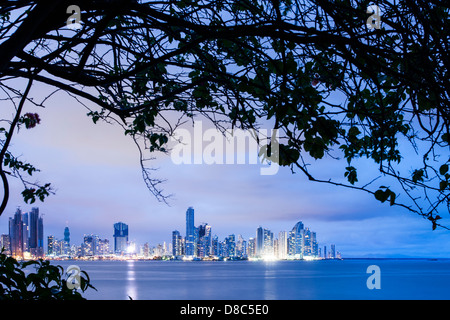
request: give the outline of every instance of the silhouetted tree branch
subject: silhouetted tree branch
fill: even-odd
[[[94,121],[116,119],[133,139],[143,141],[146,150],[167,152],[164,143],[182,121],[170,123],[168,115],[176,114],[178,119],[202,116],[220,127],[256,128],[269,124],[281,132],[279,164],[302,172],[310,180],[356,189],[373,194],[377,200],[400,206],[431,221],[434,230],[438,225],[443,212],[449,212],[450,175],[448,154],[450,138],[449,99],[449,9],[437,1],[396,2],[380,1],[381,27],[373,29],[367,11],[370,1],[231,0],[227,1],[139,1],[129,0],[63,1],[0,1],[0,83],[5,84],[18,78],[31,79],[26,70],[40,70],[33,79],[87,100],[91,109],[89,114]],[[343,163],[342,179],[329,179],[314,171],[314,163],[324,159],[335,159]],[[80,6],[82,24],[79,30],[71,30],[65,25],[68,17],[66,10],[69,5]],[[166,200],[160,188],[162,180],[154,178],[143,165],[144,180],[160,201]],[[362,160],[371,162],[378,174],[360,182],[358,165]]]

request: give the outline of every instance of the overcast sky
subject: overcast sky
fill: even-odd
[[[450,231],[440,230],[432,231],[430,222],[403,209],[379,203],[370,195],[356,191],[308,181],[301,173],[292,174],[289,168],[281,168],[275,176],[260,175],[260,165],[175,165],[169,156],[161,156],[154,162],[160,169],[154,174],[168,180],[163,186],[167,193],[174,194],[168,205],[158,202],[145,186],[141,173],[137,148],[130,137],[125,136],[121,127],[102,123],[93,124],[85,108],[63,93],[58,93],[47,101],[45,110],[27,104],[25,112],[38,112],[42,123],[31,130],[23,129],[13,137],[11,151],[42,170],[35,176],[42,182],[50,182],[58,190],[43,203],[25,204],[20,194],[22,187],[17,181],[11,180],[11,195],[7,209],[0,218],[0,233],[8,233],[8,220],[19,206],[26,212],[36,205],[44,215],[45,246],[48,234],[62,239],[65,225],[69,226],[71,233],[71,243],[80,244],[84,234],[96,234],[113,242],[113,223],[121,221],[129,225],[129,238],[141,245],[147,241],[151,246],[171,241],[171,232],[176,229],[185,235],[185,212],[190,205],[195,208],[195,225],[205,222],[211,225],[213,234],[217,234],[221,240],[229,234],[241,235],[246,239],[254,237],[258,226],[270,229],[276,237],[281,230],[289,231],[299,220],[316,233],[320,246],[334,244],[344,257],[385,256],[450,257]],[[321,161],[315,169],[326,177],[342,177],[345,164],[334,161]],[[359,170],[362,178],[372,170],[368,167],[366,171]],[[34,93],[39,94],[40,87],[35,87]]]

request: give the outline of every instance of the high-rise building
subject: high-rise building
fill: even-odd
[[[191,207],[189,207],[186,212],[186,235],[185,246],[186,250],[185,254],[188,256],[194,256],[196,253],[195,246],[196,248],[196,235],[194,223],[194,209]]]
[[[335,259],[336,258],[336,254],[335,245],[333,244],[331,244],[331,250],[330,255],[331,259]]]
[[[83,255],[86,256],[94,256],[96,253],[96,239],[94,235],[90,234],[91,235],[84,235],[83,244],[82,243],[83,251]]]
[[[51,235],[47,237],[47,244],[48,242],[47,251],[47,255],[52,256],[56,255],[55,252],[55,237],[52,235]]]
[[[24,241],[22,213],[20,208],[17,208],[13,218],[9,218],[9,231],[11,250],[11,255],[14,257],[23,257],[24,251]]]
[[[30,252],[30,223],[29,214],[27,213],[23,213],[22,216],[22,221],[23,225],[22,229],[23,239],[23,249],[24,253]]]
[[[219,243],[218,237],[216,234],[212,239],[212,255],[217,257],[220,256]]]
[[[264,244],[263,255],[266,256],[272,256],[274,255],[273,238],[273,233],[268,229],[264,229]]]
[[[247,243],[242,236],[243,235],[238,235],[238,239],[236,243],[236,256],[240,258],[244,258],[247,257]]]
[[[64,246],[63,250],[66,255],[70,253],[70,233],[69,228],[67,225],[64,230]]]
[[[181,256],[183,254],[182,241],[182,237],[179,231],[178,230],[174,230],[172,233],[172,255],[176,257],[179,256]]]
[[[97,249],[96,255],[106,255],[110,253],[110,243],[108,239],[99,239],[97,240],[96,251]]]
[[[319,249],[317,240],[316,236],[316,232],[311,232],[311,255],[316,258],[319,257]]]
[[[43,220],[39,213],[39,208],[33,207],[30,214],[29,220],[30,238],[29,245],[30,251],[32,256],[37,257],[43,257],[44,253],[44,243]]]
[[[303,256],[304,240],[304,226],[303,224],[300,220],[293,228],[289,234],[289,250],[288,248],[289,255],[293,256],[297,258],[302,258]]]
[[[256,243],[255,250],[255,256],[259,256],[263,255],[264,245],[264,230],[261,226],[257,228],[256,235],[256,240],[255,245]]]
[[[122,222],[119,222],[114,224],[114,253],[119,254],[123,254],[127,252],[128,244],[128,225]]]
[[[203,223],[197,228],[198,232],[197,249],[197,256],[201,258],[208,257],[211,253],[212,238],[211,237],[211,227],[207,223]]]
[[[277,258],[280,259],[286,259],[288,254],[288,233],[285,231],[280,231],[278,235],[278,243]]]
[[[251,257],[256,257],[256,239],[254,238],[249,238],[248,243],[248,256]]]
[[[303,248],[302,252],[303,256],[311,256],[312,254],[311,235],[311,231],[308,229],[310,228],[305,228],[303,233],[304,237],[303,244]]]
[[[144,244],[142,248],[142,255],[145,257],[143,258],[148,258],[150,255],[150,248],[148,242],[144,243]]]
[[[11,247],[10,236],[6,234],[2,234],[0,238],[0,252],[2,252],[7,255],[10,255],[11,253],[10,249]]]
[[[225,253],[224,257],[235,257],[236,255],[236,249],[235,236],[236,235],[232,234],[225,238],[225,248],[226,246]]]

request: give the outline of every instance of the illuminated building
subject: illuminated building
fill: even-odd
[[[248,256],[251,257],[255,257],[256,255],[256,239],[254,238],[249,238],[248,243]]]
[[[43,220],[41,216],[40,218],[39,212],[39,208],[33,207],[30,214],[30,223],[29,221],[30,235],[29,247],[32,256],[37,257],[44,257],[44,241]]]
[[[9,255],[11,254],[10,249],[11,247],[10,236],[6,234],[2,234],[0,238],[0,253],[3,249],[3,253],[7,255]]]
[[[47,255],[54,256],[56,255],[56,240],[54,236],[51,235],[47,237],[47,244],[48,242],[47,251]]]
[[[119,222],[114,224],[114,253],[118,254],[122,254],[127,252],[128,246],[128,225],[122,222]]]
[[[260,256],[263,254],[264,246],[264,229],[260,226],[259,228],[258,226],[256,233],[255,252],[255,256]]]
[[[195,233],[194,218],[194,209],[191,207],[189,207],[186,212],[186,235],[185,246],[186,250],[185,254],[188,256],[194,256],[196,252],[195,248],[196,246],[195,236],[196,232]]]
[[[68,255],[70,252],[70,232],[68,226],[66,226],[64,232],[64,241],[63,250],[64,254]]]
[[[175,230],[172,233],[172,255],[176,257],[179,256],[181,256],[183,254],[182,241],[182,237],[179,231]]]
[[[282,259],[286,259],[288,254],[288,235],[286,231],[280,231],[278,236],[277,251],[277,258]]]
[[[23,226],[24,224],[22,218],[22,213],[20,208],[17,208],[13,218],[9,218],[9,231],[11,250],[11,255],[14,257],[23,257],[24,253],[24,230]]]

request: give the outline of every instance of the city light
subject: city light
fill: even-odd
[[[131,254],[136,252],[136,247],[135,243],[131,243],[127,248],[127,253]]]
[[[43,238],[43,232],[37,232],[43,228],[43,221],[39,214],[38,208],[33,208],[31,213],[23,213],[19,208],[15,213],[14,218],[10,218],[11,234],[0,236],[0,245],[6,248],[6,253],[24,260],[40,258],[58,260],[78,259],[87,260],[169,260],[196,261],[231,261],[240,260],[263,261],[288,260],[303,260],[310,261],[324,259],[340,259],[341,256],[334,245],[319,247],[316,233],[306,226],[300,221],[295,224],[290,231],[281,231],[277,234],[266,228],[261,227],[256,228],[255,236],[245,239],[240,235],[230,234],[222,240],[212,233],[212,226],[205,223],[195,226],[194,221],[194,209],[190,206],[186,212],[186,233],[183,237],[181,232],[173,230],[171,242],[151,246],[147,243],[140,247],[135,241],[130,241],[128,225],[122,222],[114,223],[113,243],[94,234],[85,234],[81,245],[71,244],[70,231],[67,225],[64,230],[64,239],[58,239],[52,235],[47,237],[47,249],[44,255]]]

